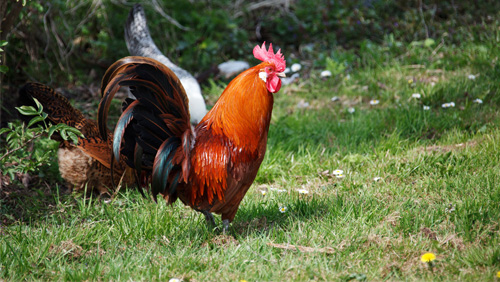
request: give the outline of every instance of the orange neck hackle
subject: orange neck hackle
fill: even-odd
[[[273,96],[266,88],[265,82],[259,76],[259,72],[269,64],[267,61],[243,72],[230,82],[212,109],[199,124],[206,124],[208,129],[211,129],[214,134],[226,136],[235,146],[253,152],[257,150],[259,142],[264,132],[268,130],[273,104]]]

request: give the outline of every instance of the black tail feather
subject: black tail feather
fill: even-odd
[[[157,61],[148,58],[138,57],[127,57],[117,62],[110,67],[103,78],[102,91],[103,97],[99,106],[99,130],[105,130],[107,114],[111,100],[120,86],[128,86],[138,101],[132,101],[128,100],[123,103],[124,112],[115,130],[115,141],[113,145],[114,152],[118,152],[125,157],[126,164],[138,171],[137,178],[144,172],[152,176],[152,191],[155,198],[158,193],[166,193],[170,196],[175,197],[175,188],[184,167],[178,160],[189,157],[189,151],[182,147],[185,138],[192,138],[187,97],[180,82],[173,72]],[[173,157],[179,154],[185,158],[176,157],[175,163]],[[182,176],[188,173],[183,171]]]

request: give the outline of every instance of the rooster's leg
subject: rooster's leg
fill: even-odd
[[[230,223],[229,219],[225,219],[222,221],[223,225],[223,234],[227,234],[229,231],[229,227]]]
[[[213,216],[209,211],[203,210],[196,210],[204,214],[207,223],[210,227],[214,227],[216,226],[215,221]]]

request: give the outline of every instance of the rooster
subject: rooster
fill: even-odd
[[[145,14],[141,4],[135,4],[129,14],[125,27],[125,39],[128,50],[132,56],[142,56],[152,58],[160,62],[172,70],[179,79],[186,92],[189,99],[189,109],[191,116],[191,122],[196,125],[204,116],[207,112],[205,103],[201,93],[201,89],[197,81],[190,73],[176,65],[164,55],[155,44],[151,36],[148,28]]]
[[[79,137],[76,145],[69,141],[64,140],[56,134],[51,137],[60,142],[58,153],[58,161],[60,174],[69,184],[79,190],[84,190],[86,186],[88,191],[97,190],[101,195],[107,193],[108,189],[118,184],[120,178],[112,179],[111,169],[120,176],[124,176],[122,183],[131,184],[135,182],[133,172],[130,168],[126,169],[124,162],[114,165],[111,162],[111,141],[106,138],[102,138],[97,127],[97,123],[93,120],[85,118],[81,112],[73,107],[65,97],[51,88],[42,84],[36,83],[29,83],[20,88],[20,102],[24,105],[35,105],[33,98],[35,98],[42,104],[44,112],[47,113],[47,119],[49,123],[56,124],[63,123],[80,130],[84,137]],[[104,134],[112,134],[108,131]]]
[[[113,64],[107,71],[103,79],[101,89],[103,97],[98,108],[98,122],[101,135],[105,140],[109,136],[106,122],[108,109],[115,93],[122,86],[128,86],[137,99],[125,109],[114,130],[113,153],[117,160],[122,159],[144,179],[150,179],[152,193],[155,200],[160,193],[168,203],[174,203],[179,198],[183,203],[204,214],[208,224],[215,225],[212,213],[221,214],[224,233],[228,230],[230,223],[234,218],[241,201],[255,178],[266,151],[267,139],[273,105],[273,94],[280,90],[286,64],[280,49],[275,55],[271,44],[267,51],[264,43],[262,47],[256,46],[253,50],[254,57],[264,62],[243,72],[231,81],[216,103],[195,128],[191,128],[187,97],[179,80],[172,71],[156,60],[143,57],[126,57]]]

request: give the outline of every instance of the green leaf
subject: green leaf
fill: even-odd
[[[68,135],[72,142],[76,145],[78,144],[78,136],[72,132],[68,132]]]
[[[424,46],[426,47],[430,47],[434,45],[435,44],[435,40],[431,38],[427,38],[424,42]]]
[[[45,119],[41,116],[37,116],[30,120],[29,124],[28,122],[28,127],[30,127],[34,124],[38,122],[40,122],[44,120]]]
[[[65,140],[68,140],[68,138],[67,134],[65,130],[61,130],[60,133],[61,137]]]
[[[59,130],[61,129],[63,124],[59,124],[51,126],[50,125],[48,132],[48,137],[50,138],[53,134],[54,133]]]
[[[15,131],[10,132],[8,135],[7,133],[6,139],[8,142],[12,140],[16,140],[16,138],[18,139],[19,137]]]
[[[68,133],[70,132],[74,134],[76,135],[74,136],[78,136],[83,138],[84,136],[79,130],[73,127],[69,126],[65,124],[63,124],[63,129],[61,130],[64,130],[68,132]]]
[[[13,131],[9,128],[1,128],[0,131],[0,135],[10,131]]]
[[[0,65],[0,72],[3,73],[7,73],[9,69],[8,67],[4,65]]]
[[[38,111],[36,112],[39,114],[41,114],[43,111],[43,105],[35,98],[32,99],[35,101]]]
[[[8,43],[8,41],[4,40],[0,40],[0,47],[6,46]]]
[[[19,107],[16,107],[16,108],[21,114],[26,115],[37,115],[39,114],[37,110],[34,107],[30,106],[23,106]]]
[[[30,127],[30,131],[32,131],[35,135],[38,134],[39,134],[45,131],[45,129],[40,125],[37,126],[39,127],[31,128]]]

